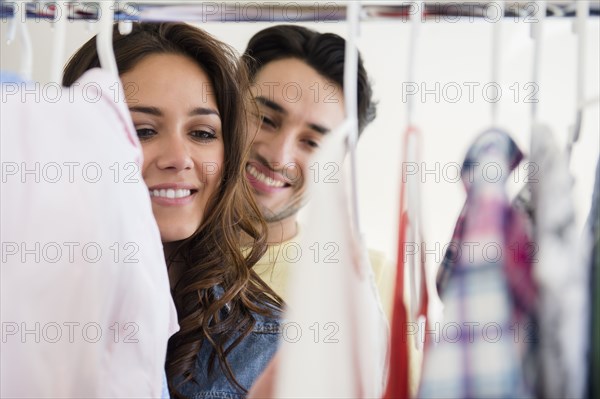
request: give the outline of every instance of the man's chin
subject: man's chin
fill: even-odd
[[[289,207],[277,212],[273,212],[271,209],[261,206],[262,214],[266,222],[270,224],[280,222],[293,216],[297,214],[301,207]]]

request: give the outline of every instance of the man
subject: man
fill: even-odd
[[[259,276],[278,294],[285,300],[289,270],[300,256],[315,256],[315,250],[320,250],[320,256],[333,255],[333,250],[324,248],[299,248],[297,236],[302,232],[298,222],[298,212],[306,202],[305,188],[310,180],[333,178],[338,171],[336,165],[315,165],[311,160],[325,136],[342,123],[345,117],[343,86],[345,40],[338,35],[318,32],[296,25],[279,25],[262,30],[252,37],[242,58],[248,68],[254,97],[257,104],[257,115],[252,119],[259,129],[252,145],[247,175],[268,225],[269,250],[254,267]],[[380,252],[369,250],[369,257],[383,308],[389,319],[392,315],[395,269]],[[359,136],[376,115],[376,108],[372,98],[372,89],[361,57],[359,55],[357,90]],[[417,393],[421,356],[413,345],[409,345],[410,357],[409,389],[412,397]],[[277,367],[274,361],[264,374],[262,384],[255,389],[251,397],[268,397],[268,388]]]
[[[315,251],[320,251],[320,256],[333,255],[335,248],[311,248],[310,255],[305,248],[299,248],[295,240],[302,229],[297,222],[298,212],[306,202],[305,190],[310,179],[326,179],[333,176],[339,167],[333,164],[323,165],[312,164],[311,159],[326,135],[342,123],[345,117],[343,87],[345,40],[337,35],[329,33],[322,34],[303,27],[292,25],[278,25],[258,32],[250,41],[243,57],[250,74],[253,95],[257,103],[258,113],[253,120],[260,127],[252,145],[250,160],[246,169],[258,203],[268,224],[269,249],[260,262],[255,265],[256,271],[285,301],[288,271],[299,256],[313,256]],[[374,251],[368,251],[385,313],[390,317],[394,277],[392,267],[387,266],[383,255]],[[358,109],[359,135],[375,117],[376,111],[372,98],[372,90],[361,58],[359,56],[358,75]]]

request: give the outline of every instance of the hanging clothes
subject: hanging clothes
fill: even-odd
[[[526,301],[532,300],[526,291],[531,290],[530,261],[524,249],[529,241],[526,234],[524,216],[509,206],[504,184],[510,173],[521,162],[522,154],[508,134],[492,129],[482,133],[471,146],[463,165],[461,177],[467,191],[467,199],[456,226],[452,240],[439,271],[437,283],[440,296],[444,304],[444,325],[431,328],[434,335],[425,349],[424,368],[418,397],[425,398],[454,397],[458,398],[527,397],[531,395],[523,380],[521,360],[522,347],[515,343],[512,329],[527,306],[535,306]],[[515,279],[506,278],[509,273],[516,273],[526,280],[516,285],[510,285]]]
[[[391,330],[390,366],[388,380],[386,390],[384,397],[387,399],[400,398],[409,398],[409,366],[410,362],[409,351],[409,346],[412,343],[407,339],[408,313],[404,301],[404,266],[406,233],[408,220],[406,212],[401,211],[398,245],[398,257],[395,294]]]
[[[417,323],[419,316],[427,318],[428,298],[426,285],[425,262],[423,251],[418,251],[416,263],[421,275],[419,294],[414,293],[408,302],[405,287],[405,270],[409,261],[415,261],[406,253],[407,245],[417,243],[421,246],[424,241],[420,230],[416,231],[419,217],[412,207],[408,206],[408,200],[407,185],[412,184],[420,184],[410,180],[408,176],[402,172],[400,196],[400,216],[399,225],[397,265],[393,313],[391,331],[390,365],[387,385],[384,397],[389,399],[413,397],[417,392],[421,358],[421,354],[417,351],[414,339],[419,339],[411,333],[419,330]],[[409,127],[404,134],[404,153],[402,158],[404,162],[417,162],[421,160],[409,158],[409,139],[416,145],[420,138],[420,131],[413,127]],[[411,270],[411,276],[414,280],[415,270]],[[415,308],[415,312],[407,310],[407,302],[411,310]],[[418,146],[415,152],[420,152]],[[412,187],[414,191],[419,187]]]
[[[0,316],[3,329],[0,387],[2,397],[78,398],[87,397],[160,397],[168,338],[178,330],[176,311],[172,300],[159,230],[153,216],[148,190],[141,176],[142,151],[122,93],[112,76],[101,69],[87,71],[72,88],[43,91],[40,85],[31,84],[9,94],[2,85],[1,153],[2,161],[1,220],[2,251]]]
[[[565,154],[558,147],[551,130],[546,125],[535,125],[532,131],[531,161],[537,173],[532,173],[527,187],[531,193],[534,239],[537,244],[535,248],[534,277],[539,290],[539,305],[538,318],[539,344],[536,352],[537,388],[539,397],[582,397],[585,389],[586,365],[588,310],[587,292],[588,280],[587,262],[582,257],[589,247],[587,238],[581,239],[576,230],[575,209],[572,197],[573,181]]]
[[[257,273],[260,278],[283,299],[287,302],[287,288],[290,283],[290,277],[293,268],[297,267],[297,257],[298,243],[301,239],[301,235],[304,229],[302,225],[297,224],[298,234],[289,240],[274,244],[269,246],[267,251],[259,261],[253,266],[253,270]],[[373,271],[374,277],[386,316],[391,318],[393,302],[393,282],[395,272],[393,267],[382,252],[375,250],[368,249],[368,256]]]
[[[25,81],[17,74],[13,72],[8,71],[0,70],[0,84],[15,83],[21,83]]]
[[[387,352],[387,322],[380,303],[365,247],[359,238],[354,235],[351,223],[345,176],[341,173],[335,176],[336,183],[321,180],[309,186],[310,201],[306,209],[308,219],[320,222],[306,225],[299,242],[300,254],[297,265],[291,272],[289,281],[286,322],[283,326],[275,393],[276,398],[319,397],[352,398],[369,398],[380,397],[383,390]],[[343,131],[339,129],[328,134],[315,160],[320,163],[335,162],[342,164],[346,150]]]
[[[592,199],[592,208],[588,220],[589,230],[593,239],[590,263],[590,296],[591,304],[589,313],[591,321],[590,336],[590,347],[588,359],[587,388],[587,398],[596,398],[600,397],[600,382],[597,377],[600,373],[600,204],[600,160],[597,162],[595,184]]]

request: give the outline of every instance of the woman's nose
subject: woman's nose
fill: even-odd
[[[166,134],[161,141],[161,150],[157,160],[157,164],[160,169],[165,169],[184,170],[193,168],[193,162],[187,143],[185,142],[186,138],[184,136],[177,134]]]

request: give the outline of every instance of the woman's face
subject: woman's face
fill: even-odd
[[[143,149],[144,160],[142,174],[152,201],[153,212],[158,224],[163,242],[172,242],[191,237],[203,220],[207,203],[219,186],[224,155],[224,145],[220,117],[213,88],[209,76],[192,60],[182,55],[158,54],[146,57],[131,70],[121,76],[128,106]]]

